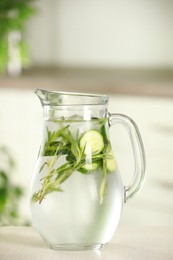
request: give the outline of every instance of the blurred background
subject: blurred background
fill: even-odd
[[[108,94],[110,97],[109,112],[126,114],[135,120],[140,130],[146,151],[147,167],[147,177],[144,187],[136,197],[125,205],[120,225],[148,225],[173,226],[173,172],[172,168],[173,148],[173,19],[173,1],[169,0],[106,0],[70,0],[57,0],[53,1],[43,0],[16,0],[12,2],[8,0],[2,0],[0,6],[0,130],[0,225],[27,225],[31,223],[29,204],[29,188],[36,161],[41,140],[42,126],[42,108],[34,92],[35,88],[65,91],[74,91],[90,93]],[[126,185],[133,173],[133,161],[127,133],[118,125],[110,130],[111,138],[121,173]]]

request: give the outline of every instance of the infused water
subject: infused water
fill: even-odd
[[[123,195],[124,191],[117,165],[112,150],[107,131],[107,120],[103,119],[94,119],[89,121],[79,120],[71,120],[47,121],[45,122],[43,143],[40,152],[32,182],[31,197],[31,208],[33,223],[44,239],[49,243],[51,247],[62,249],[68,246],[69,249],[82,248],[98,248],[110,241],[119,222],[123,203]]]

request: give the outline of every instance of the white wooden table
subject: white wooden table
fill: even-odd
[[[0,227],[0,259],[3,260],[52,260],[56,259],[65,260],[76,260],[80,259],[85,260],[93,260],[97,259],[110,260],[141,260],[145,259],[152,260],[173,260],[173,227],[141,227],[135,228],[123,227],[119,227],[109,244],[100,250],[90,251],[59,251],[51,249],[49,247],[42,239],[35,229],[31,227]]]

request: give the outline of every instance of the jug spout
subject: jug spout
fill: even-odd
[[[41,103],[42,104],[45,99],[44,91],[40,89],[36,89],[34,92],[38,97],[40,99]]]
[[[41,102],[42,106],[48,105],[57,106],[62,104],[62,100],[61,96],[59,92],[49,91],[40,89],[36,89],[35,92],[36,96],[37,95]]]

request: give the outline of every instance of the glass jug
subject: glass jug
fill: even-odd
[[[76,250],[97,249],[102,247],[110,241],[120,220],[123,204],[136,193],[141,187],[143,183],[145,174],[145,157],[143,145],[139,131],[134,121],[125,115],[117,114],[110,114],[107,109],[109,98],[105,95],[100,95],[60,92],[41,90],[35,91],[41,102],[43,109],[44,123],[42,144],[40,149],[34,174],[32,179],[31,192],[31,212],[33,224],[43,238],[53,249],[68,250]],[[109,128],[116,123],[123,124],[127,130],[130,138],[133,150],[135,168],[133,180],[128,187],[123,185],[109,137]]]

